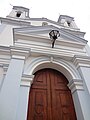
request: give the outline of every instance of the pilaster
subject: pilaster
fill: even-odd
[[[28,56],[30,52],[29,49],[25,49],[18,47],[10,47],[10,52],[11,58],[10,63],[5,76],[2,86],[0,93],[0,119],[3,120],[16,120],[17,112],[17,110],[19,98],[20,87],[22,74],[23,72],[24,62],[25,60]]]
[[[80,90],[81,91],[82,90],[83,92],[84,89],[83,80],[78,79],[74,79],[70,81],[68,85],[68,86],[70,89],[72,93],[72,95],[75,91]]]
[[[90,109],[89,111],[90,105],[90,101],[89,97],[87,93],[87,91],[85,87],[84,81],[81,79],[74,79],[70,81],[68,85],[68,86],[70,89],[71,90],[73,99],[76,112],[77,118],[77,120],[89,120],[90,119],[89,114],[90,116]]]
[[[17,113],[16,120],[26,120],[27,116],[28,104],[28,100],[30,88],[33,81],[34,75],[29,75],[23,74],[21,79],[20,88],[19,95],[18,108]]]
[[[90,56],[74,56],[73,61],[74,64],[78,70],[79,73],[83,79],[86,85],[87,89],[90,95],[90,88],[89,90],[90,86],[90,79],[89,81],[90,75]]]

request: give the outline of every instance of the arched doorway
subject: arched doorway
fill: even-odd
[[[42,69],[44,70],[39,70],[39,71],[35,73],[35,77],[32,85],[31,88],[29,96],[28,111],[27,120],[76,120],[76,116],[75,112],[72,98],[71,93],[71,92],[67,86],[68,82],[64,75],[57,71],[52,69]]]

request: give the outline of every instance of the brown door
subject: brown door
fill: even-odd
[[[35,76],[34,81],[31,87],[30,92],[29,98],[28,111],[27,120],[76,120],[76,117],[73,102],[70,90],[69,89],[67,86],[68,82],[66,78],[59,72],[55,71],[57,70],[47,69],[43,69],[45,70],[41,70],[35,73]]]

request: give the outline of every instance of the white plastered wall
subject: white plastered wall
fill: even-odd
[[[1,26],[0,24],[0,45],[4,46],[8,46],[13,45],[13,29],[12,31],[13,26],[11,25],[2,24]]]

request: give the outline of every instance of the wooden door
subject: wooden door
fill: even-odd
[[[59,72],[55,71],[57,70],[48,69],[44,69],[35,73],[35,76],[34,81],[31,87],[29,97],[28,109],[27,120],[76,120],[76,117],[73,102],[70,90],[69,89],[67,86],[68,82],[66,78]]]

